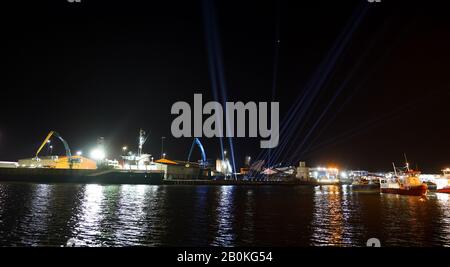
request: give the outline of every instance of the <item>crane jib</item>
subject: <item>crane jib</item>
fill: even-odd
[[[38,158],[38,156],[43,147],[45,146],[52,136],[54,136],[56,137],[63,143],[65,150],[66,155],[70,164],[71,165],[73,161],[70,149],[68,144],[60,135],[60,134],[54,131],[51,131],[44,140],[40,147],[39,148],[36,153],[36,158]]]

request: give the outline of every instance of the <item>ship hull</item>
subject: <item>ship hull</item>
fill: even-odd
[[[356,184],[352,184],[351,187],[353,191],[372,191],[379,190],[380,186],[381,185],[373,184],[362,184],[360,185]]]
[[[158,172],[110,170],[88,170],[66,169],[41,169],[37,168],[33,169],[21,168],[0,168],[0,182],[20,182],[43,183],[72,183],[95,184],[146,184],[157,185],[163,183],[164,173]]]
[[[381,188],[381,193],[392,194],[406,195],[421,196],[426,195],[427,191],[427,186],[423,185],[419,186],[410,187],[400,188]]]
[[[446,187],[441,189],[436,190],[437,193],[446,193],[450,194],[450,187]]]

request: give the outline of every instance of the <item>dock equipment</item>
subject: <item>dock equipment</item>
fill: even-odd
[[[58,138],[63,144],[65,149],[66,156],[69,164],[69,168],[72,169],[73,163],[75,163],[78,159],[72,157],[70,149],[68,143],[62,138],[60,134],[54,131],[50,131],[50,132],[45,139],[37,151],[36,154],[35,158],[38,159],[39,159],[39,154],[43,148],[45,146],[52,136],[54,136]]]
[[[202,165],[206,165],[207,164],[207,160],[205,151],[203,146],[198,138],[194,138],[193,142],[190,149],[187,161],[189,162],[190,160],[191,155],[195,144],[196,145],[199,147],[201,154],[202,159],[201,160],[200,164]]]

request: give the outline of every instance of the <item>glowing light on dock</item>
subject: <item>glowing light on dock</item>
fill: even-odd
[[[96,148],[97,149],[93,149],[90,154],[91,158],[95,160],[101,160],[105,159],[105,153],[102,149]]]

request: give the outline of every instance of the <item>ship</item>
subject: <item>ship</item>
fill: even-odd
[[[158,185],[162,184],[165,178],[165,174],[164,170],[156,169],[130,169],[118,168],[118,162],[114,160],[101,159],[95,160],[84,157],[79,153],[73,156],[68,144],[61,136],[58,132],[50,131],[33,158],[20,159],[18,163],[10,162],[0,162],[0,182],[20,182],[43,183],[71,183],[104,184],[143,184]],[[52,137],[58,138],[63,144],[66,152],[65,156],[53,156],[55,155],[41,157],[39,154],[44,147],[49,144]],[[94,151],[102,152],[102,141]],[[141,156],[142,143],[141,137],[139,147],[139,156]],[[141,129],[140,138],[144,133]]]
[[[436,192],[439,193],[450,193],[450,168],[448,168],[443,170],[442,169],[443,175],[435,181],[438,186]]]
[[[437,184],[431,181],[425,181],[427,182],[423,182],[427,185],[429,191],[433,191],[437,190]]]
[[[43,168],[22,168],[0,168],[0,182],[20,182],[43,183],[70,183],[103,184],[142,184],[159,185],[163,183],[164,177],[164,172],[160,171],[134,171],[111,169],[93,169],[89,170],[77,169],[65,169]]]
[[[380,189],[381,193],[394,194],[405,195],[422,196],[427,194],[428,188],[426,184],[421,182],[419,178],[420,172],[415,170],[410,169],[407,161],[405,168],[397,169],[393,162],[394,173],[386,176],[380,179]]]
[[[361,177],[359,177],[352,182],[351,186],[352,190],[357,191],[364,191],[377,190],[380,188],[380,184],[378,183],[379,179],[373,180],[368,177],[364,176]]]

